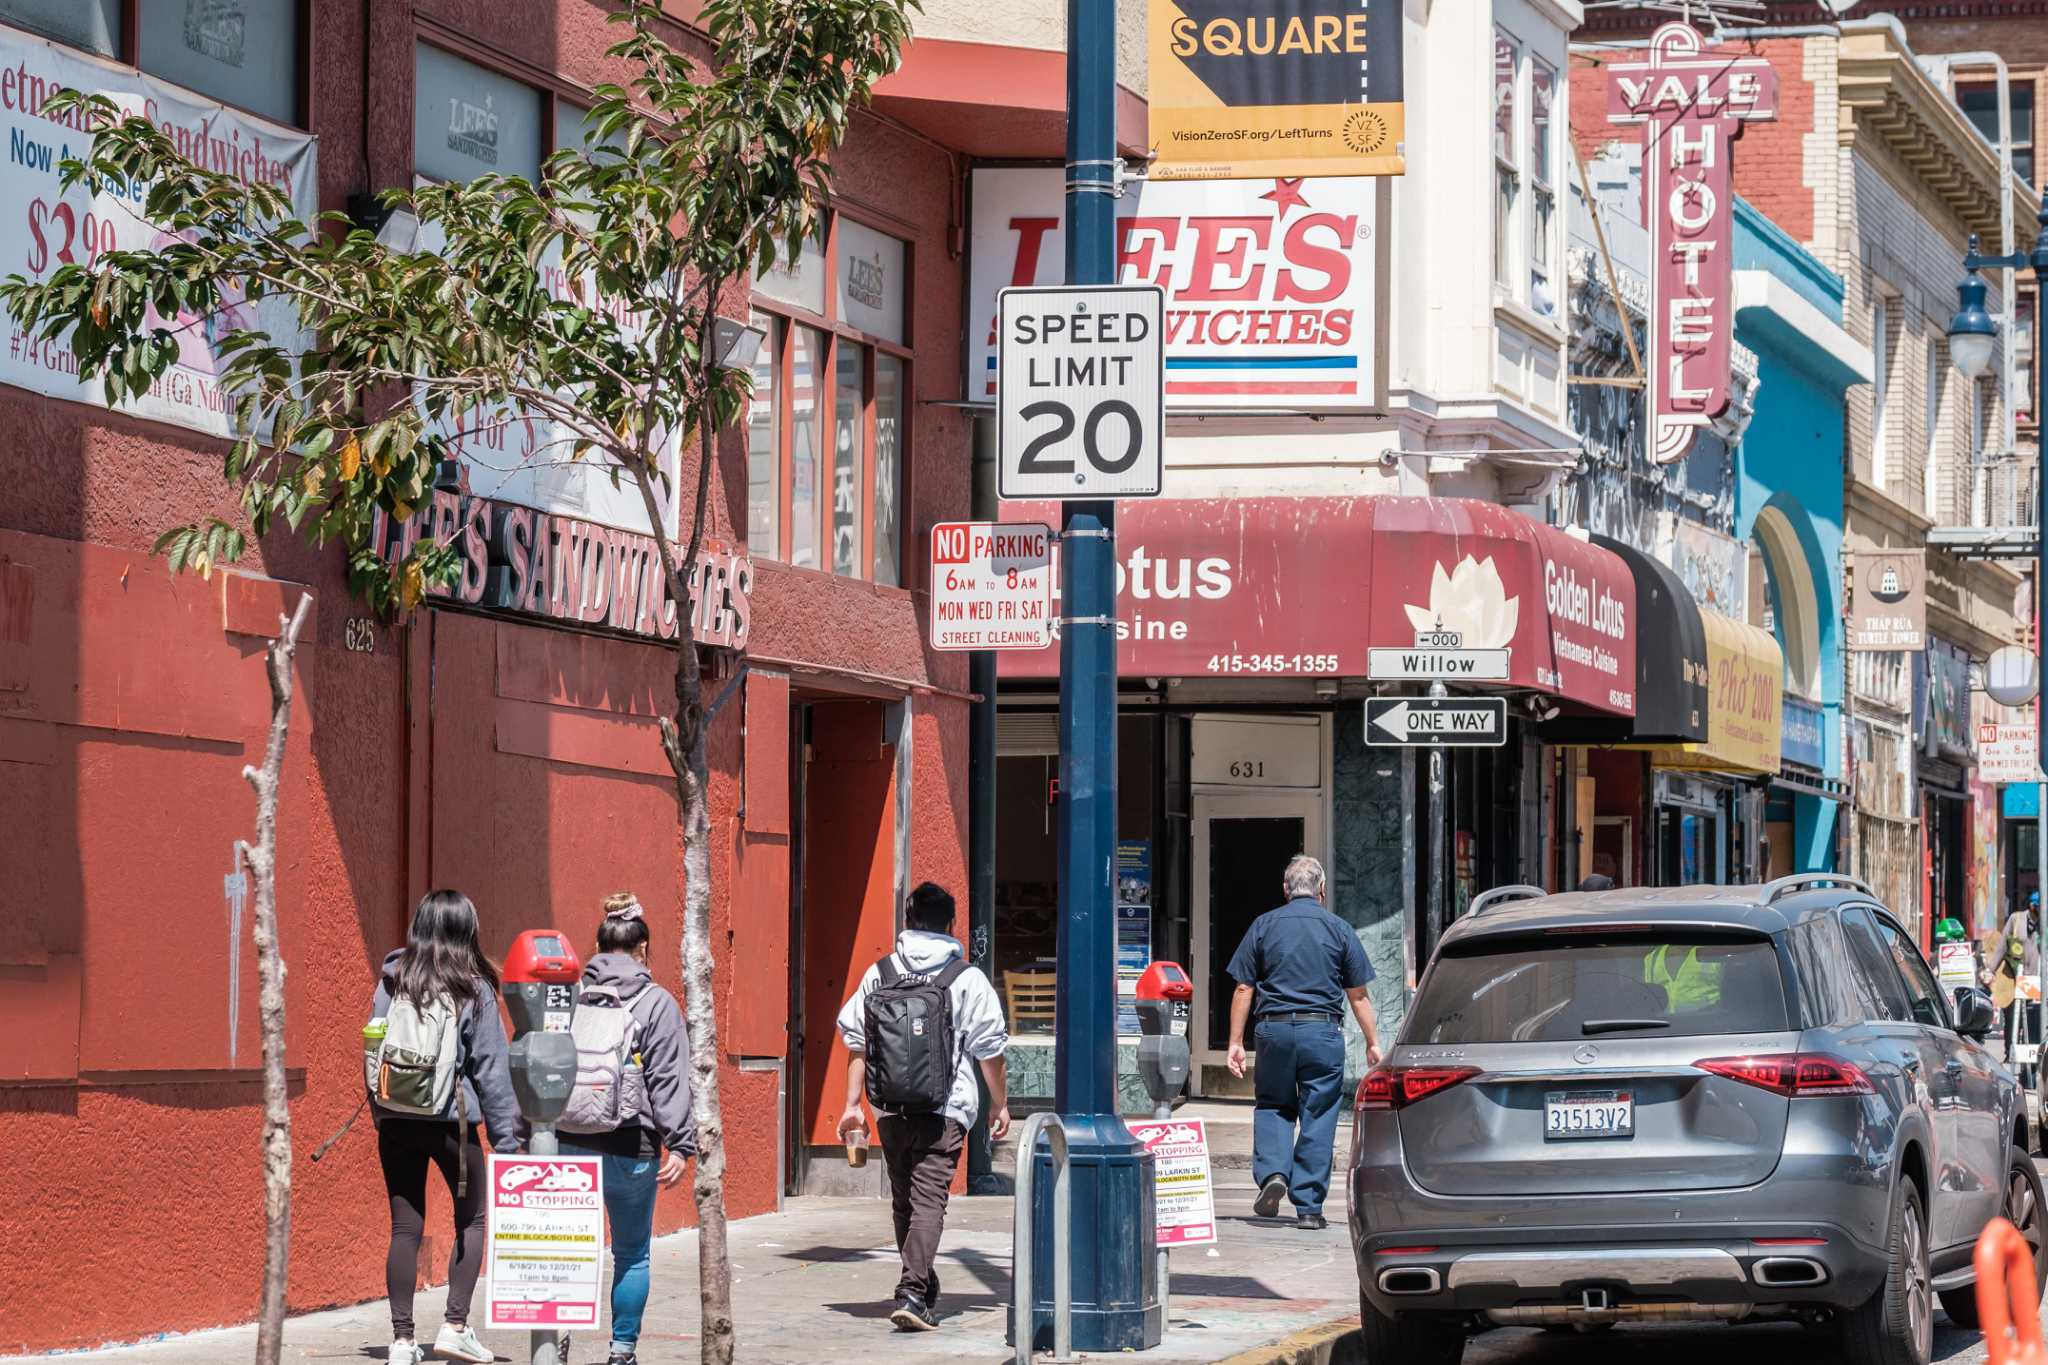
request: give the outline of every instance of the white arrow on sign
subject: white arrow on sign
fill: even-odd
[[[1505,742],[1505,700],[1496,698],[1463,698],[1418,700],[1405,698],[1367,700],[1367,743],[1381,745],[1445,745],[1498,746]]]

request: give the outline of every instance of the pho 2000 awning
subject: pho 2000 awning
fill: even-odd
[[[1652,763],[1659,768],[1701,770],[1747,775],[1775,775],[1780,771],[1784,665],[1782,652],[1775,638],[1768,632],[1710,611],[1702,611],[1710,674],[1706,741],[1653,748]]]
[[[1371,649],[1414,650],[1419,634],[1448,631],[1466,651],[1507,650],[1506,677],[1472,678],[1472,687],[1541,691],[1577,708],[1630,717],[1636,706],[1635,592],[1629,569],[1615,554],[1498,505],[1468,499],[1361,497],[1347,498],[1159,499],[1121,504],[1117,517],[1119,673],[1139,677],[1367,677]],[[1002,653],[1000,675],[1016,679],[1056,677],[1057,650]],[[1057,506],[1006,502],[1003,520],[1059,523]]]

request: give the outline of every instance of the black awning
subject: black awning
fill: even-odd
[[[1567,713],[1541,725],[1539,732],[1545,743],[1579,745],[1634,743],[1697,743],[1707,740],[1708,669],[1706,633],[1698,605],[1671,568],[1622,542],[1595,534],[1593,543],[1620,556],[1630,569],[1636,587],[1636,715],[1631,718]]]

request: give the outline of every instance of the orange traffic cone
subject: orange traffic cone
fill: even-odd
[[[1975,1249],[1976,1294],[1981,1326],[1987,1346],[1989,1365],[2048,1365],[2048,1346],[2044,1346],[2033,1261],[2027,1243],[2011,1222],[1999,1217],[1986,1226]]]

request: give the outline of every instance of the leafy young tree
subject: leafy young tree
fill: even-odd
[[[140,213],[177,239],[150,250],[111,251],[36,282],[15,276],[0,286],[0,300],[32,336],[67,339],[83,374],[100,378],[113,404],[144,394],[177,358],[176,321],[212,317],[227,300],[290,299],[303,333],[230,330],[215,346],[240,433],[223,465],[241,509],[168,530],[157,544],[174,570],[230,562],[279,523],[318,545],[338,542],[347,554],[353,588],[380,610],[401,614],[458,573],[458,547],[429,537],[393,563],[371,541],[376,512],[404,521],[428,502],[438,464],[455,456],[451,434],[530,414],[561,435],[542,457],[585,462],[639,491],[679,615],[674,714],[661,719],[662,744],[678,785],[685,889],[682,953],[700,1150],[694,1193],[700,1224],[703,1360],[729,1363],[735,1351],[723,1195],[725,1162],[712,983],[706,734],[715,706],[705,698],[690,567],[703,539],[718,432],[743,412],[749,377],[718,364],[717,305],[815,232],[829,187],[831,155],[874,82],[895,68],[916,0],[706,0],[698,16],[705,43],[695,60],[667,41],[678,30],[651,0],[632,0],[609,17],[627,29],[610,53],[631,67],[629,85],[599,87],[585,145],[549,156],[539,185],[508,175],[383,193],[385,208],[413,214],[434,250],[402,249],[333,214],[320,226],[295,221],[282,191],[193,165],[159,129],[100,98],[69,93],[44,112],[82,111],[96,131],[86,158],[65,162],[65,186],[145,186]],[[537,266],[558,257],[566,289],[550,290]],[[685,505],[679,545],[662,512],[672,498]]]

